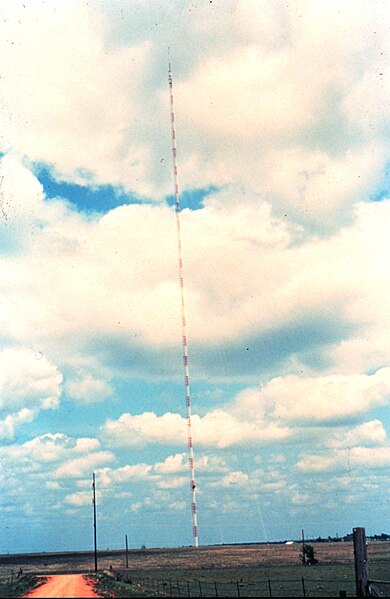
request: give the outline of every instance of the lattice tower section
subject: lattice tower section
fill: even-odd
[[[192,501],[191,506],[193,522],[193,540],[195,548],[199,546],[198,533],[196,497],[195,468],[192,433],[191,414],[191,399],[188,351],[186,329],[185,298],[183,271],[182,246],[181,237],[180,212],[180,206],[177,163],[177,155],[175,121],[174,111],[173,88],[171,65],[169,60],[168,76],[170,99],[170,117],[171,125],[172,155],[175,208],[177,237],[178,257],[178,269],[180,289],[181,305],[181,315],[182,337],[183,357],[187,420],[187,433],[189,453],[190,483]]]

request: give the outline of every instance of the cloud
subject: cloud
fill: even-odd
[[[152,470],[152,465],[140,463],[142,464],[127,465],[114,470],[107,467],[98,469],[99,483],[106,487],[107,487],[125,484],[131,481],[133,482],[148,479]]]
[[[137,92],[124,85],[124,80],[141,82],[149,46],[147,41],[131,48],[107,49],[104,40],[104,30],[106,26],[98,12],[79,2],[58,5],[42,3],[17,7],[12,3],[6,2],[4,23],[6,31],[1,48],[6,86],[3,107],[3,146],[10,147],[36,161],[45,161],[57,165],[58,172],[77,180],[86,180],[82,173],[90,173],[91,181],[122,183],[123,167],[127,163],[128,183],[144,178],[142,157],[147,160],[148,150],[141,145],[142,138],[137,123],[137,117],[141,112],[141,106],[137,106]],[[134,141],[126,151],[126,142],[133,137]],[[107,102],[107,96],[115,97],[115,102]],[[29,94],[33,81],[35,94]],[[30,101],[25,102],[23,97],[27,92]],[[63,143],[58,143],[59,131]]]
[[[180,320],[175,213],[171,204],[172,175],[166,47],[171,45],[180,183],[182,240],[191,377],[195,384],[195,412],[192,418],[199,496],[209,517],[212,493],[219,489],[215,507],[229,515],[231,535],[263,494],[269,520],[280,526],[280,512],[293,522],[302,519],[302,501],[308,507],[304,515],[318,526],[319,506],[351,504],[367,492],[380,512],[379,489],[388,460],[386,421],[379,418],[389,399],[389,201],[384,194],[386,167],[386,52],[388,45],[384,3],[355,3],[351,8],[334,1],[284,4],[259,0],[215,0],[196,4],[180,0],[159,5],[142,2],[36,2],[21,4],[4,0],[1,43],[2,107],[0,114],[0,279],[2,348],[0,355],[0,396],[4,407],[0,433],[9,443],[0,450],[3,471],[0,477],[10,494],[3,509],[29,515],[32,539],[45,514],[65,507],[69,516],[90,502],[90,475],[95,470],[103,493],[115,502],[114,528],[120,529],[120,515],[128,511],[136,523],[143,511],[160,515],[163,506],[180,515],[188,479],[187,424],[173,396],[161,398],[162,378],[175,385],[181,375]],[[79,403],[77,427],[84,427],[83,415],[92,414],[87,427],[96,426],[100,439],[68,436],[69,420],[63,417],[69,399]],[[96,198],[97,213],[82,211],[80,195]],[[56,409],[51,432],[37,436],[35,431],[47,431],[45,410]],[[86,186],[79,196],[74,186],[60,186],[63,180]],[[19,444],[10,443],[18,429],[25,435]],[[158,446],[158,459],[150,460],[150,445]],[[139,458],[128,464],[126,446]],[[63,540],[74,525],[68,519]],[[221,393],[214,392],[212,381],[220,383]],[[113,186],[101,204],[106,184]],[[54,198],[53,188],[67,196]],[[92,409],[90,403],[108,398]],[[21,487],[30,499],[20,498]],[[149,519],[148,530],[158,530]]]
[[[235,485],[241,487],[247,487],[250,482],[249,475],[240,471],[233,471],[223,477],[221,483],[222,486],[226,486]]]
[[[289,440],[310,437],[315,442],[323,432],[323,426],[350,421],[362,414],[368,413],[372,408],[387,405],[389,398],[389,368],[384,368],[371,375],[331,375],[314,377],[291,375],[273,378],[261,388],[247,388],[240,392],[233,401],[220,408],[215,408],[202,415],[192,414],[192,435],[195,445],[221,448],[258,443],[266,445]],[[117,419],[107,419],[101,429],[101,435],[109,445],[141,447],[147,444],[184,445],[187,440],[187,420],[178,414],[166,413],[160,416],[152,411],[136,415],[124,413]],[[384,442],[387,435],[380,420],[373,420],[354,427],[347,434],[339,432],[337,427],[327,432],[328,444],[331,448],[347,442],[352,444],[356,436],[365,444],[370,445]],[[175,454],[157,467],[162,472],[179,472],[184,470],[183,454]]]
[[[135,502],[131,504],[130,505],[130,510],[133,512],[139,512],[141,509],[150,507],[152,505],[152,501],[150,497],[146,497],[141,501]]]
[[[49,490],[60,490],[61,488],[61,486],[59,482],[57,481],[48,481],[45,483],[45,487]]]
[[[223,448],[238,444],[255,443],[269,443],[286,439],[289,435],[289,429],[274,423],[267,424],[262,419],[248,420],[244,418],[238,418],[223,410],[216,409],[209,412],[203,417],[194,414],[192,418],[193,439],[195,444]],[[116,420],[107,420],[102,428],[102,434],[108,443],[114,446],[141,446],[148,443],[161,443],[169,445],[176,445],[185,444],[187,440],[187,420],[178,414],[168,413],[158,416],[152,412],[145,412],[139,415],[123,414]]]
[[[383,4],[341,8],[334,3],[317,3],[300,6],[261,2],[215,3],[194,7],[189,1],[148,7],[120,2],[99,7],[79,2],[17,6],[9,1],[5,3],[1,52],[3,67],[2,145],[36,160],[52,163],[60,176],[90,184],[111,184],[123,186],[145,196],[159,198],[172,192],[171,178],[166,48],[172,43],[171,31],[175,29],[176,49],[173,53],[181,178],[186,188],[237,183],[253,189],[265,189],[282,208],[291,207],[297,219],[312,220],[322,227],[318,212],[326,216],[351,203],[351,192],[359,198],[376,184],[385,165],[383,153],[384,128],[386,34]],[[357,176],[354,162],[359,163],[362,177]],[[282,166],[282,184],[275,186]],[[332,44],[327,43],[332,30]]]
[[[45,463],[55,462],[64,459],[64,456],[71,454],[76,455],[97,450],[100,445],[98,439],[88,438],[83,438],[75,439],[60,433],[52,434],[47,432],[47,434],[37,437],[30,441],[25,442],[22,447],[32,458],[38,462]]]
[[[364,470],[379,469],[388,467],[390,463],[390,447],[361,447],[357,446],[347,450],[336,450],[332,455],[308,455],[297,462],[296,467],[298,470],[309,473],[318,473],[331,471],[348,470],[351,474],[354,469]]]
[[[179,414],[167,413],[159,417],[154,412],[145,412],[139,415],[123,414],[116,420],[107,420],[103,427],[102,432],[109,443],[116,444],[123,444],[132,446],[142,445],[148,442],[153,442],[173,444],[180,444],[185,443],[185,434],[186,429],[183,425],[184,420]]]
[[[259,388],[247,388],[240,392],[224,409],[235,418],[243,418],[242,414],[251,414],[253,422],[263,421],[270,425],[277,422],[281,429],[286,428],[297,439],[302,435],[323,435],[323,426],[352,421],[363,414],[369,413],[373,408],[387,405],[389,401],[389,368],[383,368],[372,374],[328,375],[313,377],[302,375],[290,375],[273,378]],[[346,437],[351,439],[356,435],[368,443],[382,441],[387,437],[382,424],[379,420],[373,420],[353,427]],[[330,444],[338,444],[338,439],[345,443],[345,433],[337,433],[338,428],[330,437]],[[304,431],[299,426],[305,426]],[[319,428],[315,434],[315,427]]]
[[[174,501],[167,506],[170,511],[172,511],[177,512],[175,511],[181,512],[187,509],[188,505],[188,502],[184,501]]]
[[[18,412],[14,414],[10,414],[0,421],[0,437],[4,440],[9,440],[14,438],[15,434],[15,429],[22,424],[31,422],[35,418],[36,414],[32,410],[28,409],[23,409]]]
[[[299,230],[273,215],[270,206],[257,195],[232,188],[209,195],[202,210],[182,212],[183,248],[186,271],[187,322],[195,374],[206,376],[246,376],[290,365],[292,361],[314,368],[334,365],[336,369],[349,369],[351,355],[358,362],[362,344],[370,358],[370,369],[381,366],[389,357],[385,342],[380,347],[379,364],[375,364],[377,341],[390,317],[381,298],[390,294],[385,257],[389,250],[389,238],[385,225],[389,217],[390,201],[357,206],[355,222],[326,238],[299,239]],[[14,343],[35,347],[58,364],[67,364],[76,371],[68,373],[67,389],[76,400],[87,401],[110,394],[109,380],[115,370],[167,376],[177,372],[172,366],[179,351],[179,326],[174,213],[166,206],[131,205],[119,207],[100,217],[86,217],[74,211],[63,201],[46,202],[39,198],[32,246],[2,257],[2,311],[0,317],[3,334]],[[25,166],[8,173],[10,187],[20,177],[30,179]],[[222,369],[221,350],[228,361],[228,371]],[[30,238],[29,228],[22,229],[17,234]],[[94,360],[93,371],[86,367],[85,359]],[[41,276],[42,263],[45,267],[45,278]],[[108,365],[103,374],[101,363]]]
[[[140,463],[131,465],[127,465],[117,468],[104,467],[97,470],[97,476],[99,487],[103,487],[107,493],[114,489],[116,497],[121,487],[125,487],[129,484],[136,485],[141,484],[144,488],[147,483],[152,488],[158,488],[164,490],[173,490],[188,485],[189,470],[188,455],[184,453],[179,453],[167,456],[164,461],[153,464]],[[196,462],[196,470],[205,480],[209,477],[213,478],[218,475],[229,471],[229,467],[224,459],[216,455],[202,455],[197,455]]]
[[[58,467],[54,473],[55,478],[80,478],[86,476],[100,466],[101,466],[116,459],[113,453],[108,451],[98,451],[88,455],[67,461]]]
[[[92,499],[92,493],[87,491],[81,491],[83,492],[78,492],[67,495],[64,499],[64,503],[72,506],[81,507],[91,505]]]
[[[188,468],[188,457],[183,453],[176,453],[178,454],[168,456],[165,461],[155,466],[155,471],[162,474],[170,474],[175,473],[187,472]]]
[[[30,467],[37,471],[52,471],[53,467],[57,467],[65,462],[79,459],[84,454],[92,454],[100,449],[100,443],[98,439],[90,438],[74,438],[62,433],[47,433],[20,444],[12,444],[1,447],[0,452],[3,465],[7,468],[14,468],[15,473],[24,467]]]
[[[381,421],[377,420],[369,421],[352,428],[346,432],[345,430],[337,431],[337,428],[324,444],[330,447],[354,447],[357,443],[361,446],[380,446],[385,444],[387,439],[386,431]]]
[[[274,404],[273,414],[275,418],[280,418],[287,422],[296,421],[324,421],[341,419],[367,412],[373,407],[385,405],[389,402],[390,386],[390,368],[384,368],[371,375],[334,375],[311,377],[293,375],[275,378],[265,385],[263,391],[264,397],[263,402],[269,402]]]
[[[76,379],[68,380],[65,387],[67,396],[78,401],[85,403],[91,403],[105,400],[113,395],[113,389],[107,381],[95,377],[87,373],[83,373]]]
[[[24,348],[9,347],[1,349],[0,372],[1,398],[1,409],[6,410],[14,410],[28,407],[46,409],[54,408],[58,406],[62,377],[54,365],[44,356]]]
[[[171,490],[181,488],[188,485],[188,477],[183,476],[177,477],[167,479],[163,478],[157,481],[157,485],[159,489],[167,490]],[[188,503],[182,502],[186,505]]]
[[[0,210],[1,250],[7,254],[10,251],[20,251],[30,244],[34,234],[39,226],[45,222],[45,217],[42,211],[42,203],[44,196],[43,187],[32,173],[26,168],[21,167],[20,162],[14,155],[4,155],[0,161]]]
[[[35,352],[22,347],[5,347],[0,352],[0,405],[2,413],[7,415],[0,422],[0,435],[6,439],[13,439],[17,427],[24,423],[31,422],[41,410],[58,408],[61,389],[62,376],[55,365],[39,352]]]

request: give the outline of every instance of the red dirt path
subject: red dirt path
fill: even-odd
[[[96,598],[101,597],[92,589],[92,581],[87,579],[82,574],[74,574],[72,575],[57,575],[49,576],[44,584],[35,589],[25,596],[27,598],[47,598],[51,599],[58,598],[72,598],[76,599],[81,598]]]

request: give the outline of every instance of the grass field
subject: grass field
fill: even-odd
[[[0,576],[0,598],[15,598],[20,597],[30,590],[36,587],[41,581],[33,574],[28,574],[16,580],[12,580],[12,576]]]
[[[303,566],[300,561],[300,545],[271,544],[263,545],[230,545],[201,547],[197,549],[186,547],[171,549],[148,549],[130,550],[128,554],[129,568],[125,570],[125,551],[104,551],[98,553],[98,571],[113,569],[132,580],[132,585],[115,585],[113,581],[104,580],[108,592],[115,592],[118,597],[138,595],[149,585],[149,595],[160,590],[177,597],[177,593],[188,596],[215,596],[215,590],[221,596],[241,592],[242,596],[265,596],[270,596],[270,586],[272,596],[338,596],[340,590],[346,590],[348,596],[353,596],[355,588],[354,560],[352,543],[346,542],[312,543],[319,563],[314,566]],[[45,574],[67,572],[91,572],[95,569],[93,552],[51,553],[0,556],[0,576],[9,576],[11,571],[17,572],[21,568],[24,573]],[[370,580],[390,580],[390,542],[369,542],[368,549]],[[138,585],[138,580],[144,580],[143,587]],[[390,585],[386,590],[390,592]]]

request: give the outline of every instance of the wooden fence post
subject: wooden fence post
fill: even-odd
[[[358,599],[362,599],[369,596],[369,577],[368,570],[367,547],[366,541],[365,528],[361,527],[353,528],[354,553],[356,588],[356,594]]]

